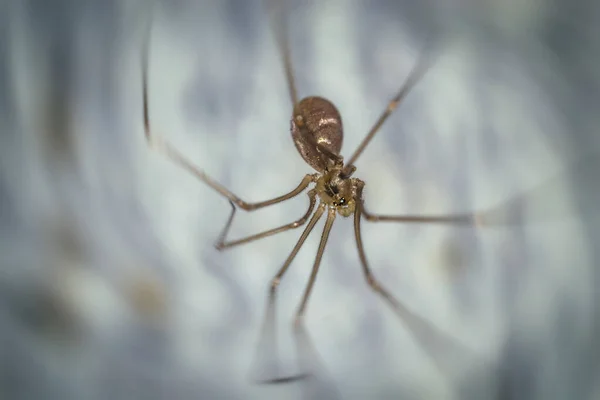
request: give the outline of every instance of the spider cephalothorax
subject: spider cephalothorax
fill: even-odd
[[[365,184],[357,178],[345,177],[343,174],[343,166],[337,165],[327,170],[324,174],[319,176],[316,182],[316,189],[321,201],[331,207],[335,207],[339,214],[344,217],[348,217],[354,213],[359,194],[357,190]]]

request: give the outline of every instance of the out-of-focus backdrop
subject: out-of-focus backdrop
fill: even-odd
[[[290,104],[281,63],[263,3],[257,0],[147,1],[2,0],[0,12],[0,399],[204,399],[299,398],[306,395],[306,381],[279,386],[259,386],[250,378],[261,373],[253,362],[264,314],[268,284],[299,237],[299,229],[221,253],[212,247],[231,208],[225,199],[146,146],[143,136],[140,53],[148,20],[152,17],[149,69],[149,106],[154,131],[247,201],[265,200],[291,190],[310,169],[296,152],[289,133]],[[530,0],[514,1],[378,1],[309,0],[293,2],[288,15],[292,54],[300,96],[319,94],[338,105],[346,128],[342,154],[349,156],[408,74],[430,32],[437,43],[437,61],[357,162],[357,176],[366,181],[365,203],[372,212],[427,214],[501,207],[505,225],[485,228],[365,223],[363,233],[367,255],[376,276],[411,310],[471,350],[449,358],[435,349],[425,349],[380,298],[370,291],[362,276],[350,220],[339,219],[334,226],[306,316],[306,326],[322,363],[319,384],[312,387],[312,398],[377,399],[600,399],[599,301],[600,173],[600,3],[591,1]],[[313,262],[319,234],[312,234],[281,284],[278,301],[279,355],[282,371],[297,371],[291,322]],[[231,232],[234,238],[290,222],[305,213],[305,195],[291,201],[254,213],[239,213]]]

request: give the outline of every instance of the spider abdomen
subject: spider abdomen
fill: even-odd
[[[329,161],[333,161],[331,155],[339,155],[342,146],[343,138],[343,130],[341,117],[339,112],[335,106],[329,101],[321,97],[311,96],[301,100],[294,109],[294,113],[291,122],[291,132],[294,143],[301,156],[311,167],[320,172],[324,172],[327,168]]]

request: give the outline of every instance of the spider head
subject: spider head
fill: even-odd
[[[322,175],[318,180],[316,188],[321,200],[329,206],[335,208],[342,217],[347,217],[353,214],[356,206],[357,186],[357,180],[353,178],[345,178],[342,174],[342,166],[336,166]]]

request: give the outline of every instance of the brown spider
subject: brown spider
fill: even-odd
[[[338,214],[345,218],[354,215],[354,232],[359,256],[364,276],[370,287],[384,299],[398,315],[412,325],[423,326],[424,322],[410,312],[378,282],[370,270],[362,243],[361,226],[362,217],[369,221],[382,222],[465,224],[476,225],[482,223],[481,214],[476,213],[430,216],[402,215],[384,215],[372,214],[365,209],[363,194],[365,182],[352,176],[356,169],[354,164],[384,123],[425,73],[430,63],[428,58],[423,56],[412,70],[406,80],[358,147],[345,163],[340,153],[343,140],[343,130],[341,117],[336,107],[323,97],[311,96],[298,100],[286,31],[279,25],[275,25],[274,29],[284,66],[288,88],[292,105],[291,134],[294,143],[303,160],[318,172],[305,175],[298,186],[290,192],[269,200],[253,203],[243,200],[190,162],[168,143],[153,136],[150,127],[148,105],[147,72],[149,39],[147,34],[143,50],[142,63],[144,128],[146,140],[151,147],[163,153],[176,163],[193,174],[201,181],[229,200],[232,210],[215,246],[220,251],[303,226],[308,223],[283,265],[271,281],[269,295],[269,306],[273,305],[278,285],[300,249],[318,221],[326,213],[326,220],[311,273],[294,321],[297,328],[301,328],[302,319],[313,287],[332,226]],[[295,197],[310,187],[308,191],[309,205],[305,214],[297,220],[281,226],[236,240],[226,240],[237,208],[252,211],[280,203]],[[277,378],[268,382],[283,382],[295,378]]]

